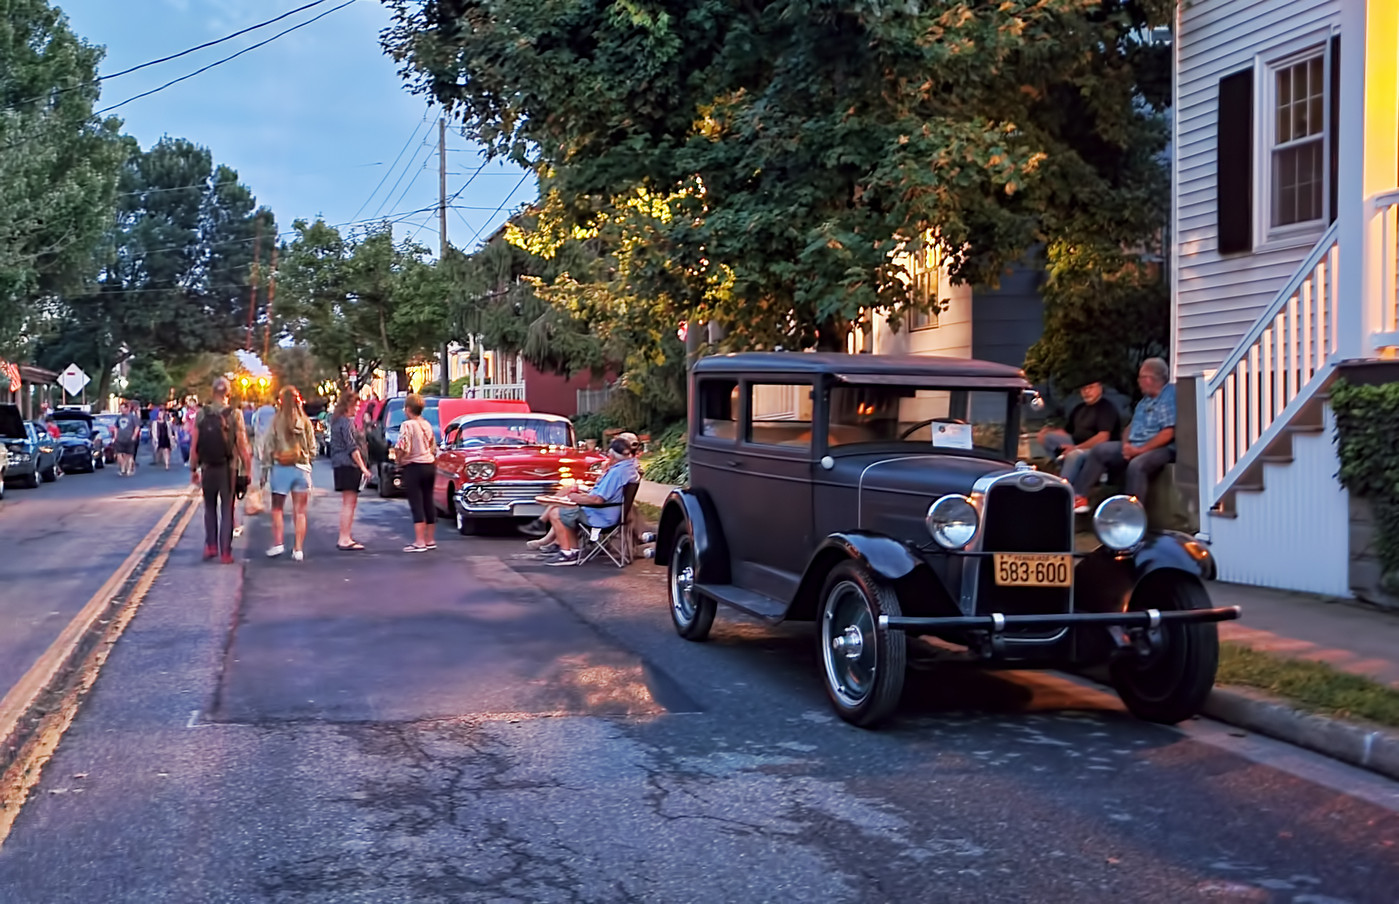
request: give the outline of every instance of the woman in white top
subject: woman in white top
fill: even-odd
[[[436,506],[433,498],[436,470],[437,445],[435,431],[431,424],[422,417],[425,406],[421,395],[411,394],[405,400],[406,421],[401,425],[398,441],[395,446],[395,459],[400,469],[403,490],[409,501],[414,524],[415,542],[404,548],[404,552],[415,553],[436,549],[435,536]]]

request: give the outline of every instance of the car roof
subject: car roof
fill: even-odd
[[[497,420],[503,417],[512,420],[541,420],[556,423],[572,424],[570,419],[564,416],[524,410],[503,410],[488,412],[479,412],[460,415],[449,422],[444,429],[465,424],[477,420]]]
[[[705,357],[695,363],[695,373],[798,373],[896,377],[905,376],[979,380],[1016,381],[1028,386],[1022,370],[1017,367],[974,359],[916,355],[886,355],[786,352],[745,352]]]
[[[94,420],[94,416],[79,409],[65,408],[61,408],[52,412],[51,415],[55,420],[82,420],[90,422]]]

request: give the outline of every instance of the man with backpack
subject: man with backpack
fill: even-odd
[[[192,483],[201,484],[205,508],[205,560],[220,556],[223,563],[230,565],[233,561],[231,548],[234,530],[235,487],[237,476],[251,474],[251,454],[243,419],[229,404],[230,383],[225,377],[218,377],[213,384],[211,401],[198,411],[191,435],[190,463]]]

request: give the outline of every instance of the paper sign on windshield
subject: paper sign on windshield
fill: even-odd
[[[969,450],[973,448],[973,442],[971,426],[967,424],[936,423],[932,425],[932,443],[934,447],[945,448],[964,449]]]

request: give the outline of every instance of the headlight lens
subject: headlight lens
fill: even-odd
[[[495,476],[497,468],[494,462],[488,461],[473,461],[466,465],[465,471],[468,478],[474,480],[489,480]]]
[[[1107,499],[1098,506],[1093,517],[1095,533],[1104,545],[1116,551],[1125,551],[1138,545],[1145,536],[1147,528],[1147,516],[1142,504],[1132,496],[1116,495]]]
[[[929,533],[939,545],[947,549],[962,549],[972,541],[979,527],[979,516],[975,507],[967,497],[959,495],[948,495],[937,500],[929,507],[925,521]]]

